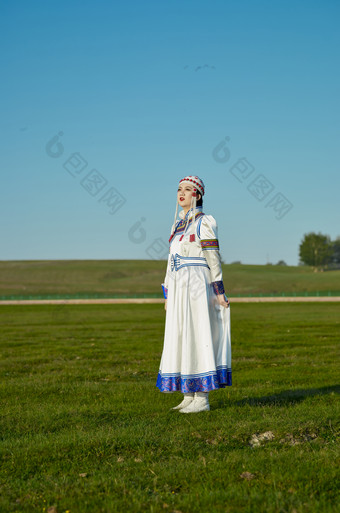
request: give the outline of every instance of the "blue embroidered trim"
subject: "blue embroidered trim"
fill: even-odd
[[[183,220],[185,221],[188,217],[189,216],[193,214],[193,208],[190,208],[186,214]],[[197,213],[202,213],[203,207],[204,206],[197,206],[196,204],[196,213],[199,212]]]
[[[203,257],[187,257],[180,255],[177,252],[174,256],[172,253],[170,260],[170,263],[171,271],[177,271],[183,267],[190,266],[202,266],[206,267],[210,269],[205,258]]]
[[[199,392],[206,392],[232,385],[232,370],[227,368],[226,366],[220,366],[214,371],[200,374],[188,375],[181,375],[180,373],[172,374],[163,374],[163,376],[159,370],[156,386],[160,389],[161,392],[168,392],[181,391],[182,393]]]
[[[175,235],[181,234],[185,229],[185,225],[186,223],[185,218],[184,220],[180,220],[176,225],[174,231],[171,235],[169,239],[169,243],[170,243]],[[200,212],[196,213],[195,220],[205,215],[204,213],[199,211]],[[188,224],[188,228],[192,224],[193,216],[189,219]]]
[[[224,284],[223,286],[223,281],[216,281],[211,283],[213,287],[213,289],[216,295],[220,295],[225,293]]]
[[[197,229],[197,233],[199,240],[200,238],[200,232],[201,224],[203,219],[203,215],[199,220],[198,222]]]
[[[181,220],[176,226],[176,230],[175,228],[176,233],[180,233],[180,232],[184,231],[186,222],[185,220]],[[195,220],[204,215],[206,215],[205,214],[201,212],[197,212],[199,213],[196,213]],[[193,216],[189,218],[188,225],[189,227],[191,223],[192,225]]]
[[[163,283],[162,285],[163,295],[165,299],[167,299],[168,291],[168,290],[164,285]]]

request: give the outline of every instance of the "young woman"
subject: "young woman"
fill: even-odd
[[[182,413],[200,412],[210,409],[208,397],[209,391],[232,385],[231,362],[230,316],[229,302],[225,294],[223,282],[216,221],[213,216],[204,214],[202,199],[206,189],[203,182],[198,176],[186,176],[179,183],[174,224],[171,230],[169,254],[166,275],[162,285],[165,299],[166,318],[165,322],[164,345],[157,382],[157,387],[163,392],[181,391],[184,395],[183,401],[172,409],[177,409]],[[178,205],[183,209],[179,215],[181,220],[177,222]]]

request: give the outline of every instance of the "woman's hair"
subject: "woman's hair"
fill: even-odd
[[[198,194],[200,194],[200,199],[197,199],[196,201],[196,205],[199,206],[203,206],[203,198],[200,192],[198,190]]]

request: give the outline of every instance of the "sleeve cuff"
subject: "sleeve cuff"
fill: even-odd
[[[216,282],[212,282],[213,289],[216,295],[220,295],[225,293],[224,284],[223,286],[223,281],[214,281]]]
[[[162,285],[163,295],[166,300],[168,295],[168,290],[164,285],[163,283]]]

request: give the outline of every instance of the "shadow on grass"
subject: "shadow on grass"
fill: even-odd
[[[273,404],[278,405],[286,405],[290,403],[295,403],[300,402],[310,397],[319,396],[335,393],[340,395],[340,385],[334,385],[332,386],[328,386],[317,388],[288,390],[284,390],[276,394],[269,395],[260,397],[251,397],[245,398],[241,400],[236,401],[233,403],[240,406],[245,405],[260,406]]]

